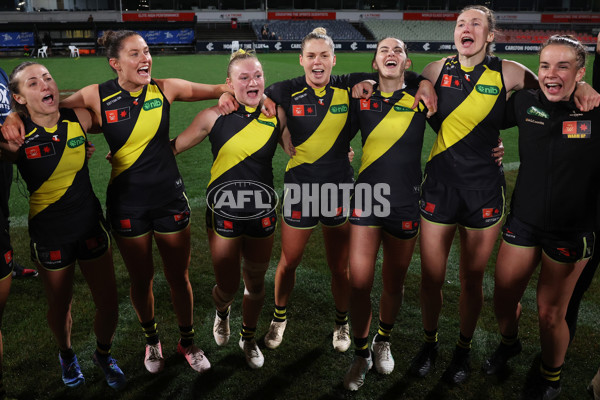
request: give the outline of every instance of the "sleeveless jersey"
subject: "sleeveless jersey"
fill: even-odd
[[[207,190],[210,205],[214,200],[210,194],[212,190],[235,181],[243,181],[247,183],[226,186],[232,191],[233,198],[238,198],[237,191],[244,190],[268,187],[266,191],[259,190],[261,194],[262,203],[274,206],[276,199],[267,195],[273,193],[273,178],[272,161],[280,135],[279,123],[276,117],[266,117],[259,110],[241,105],[233,114],[220,116],[216,121],[209,135],[213,157],[210,179]],[[256,204],[249,202],[243,212],[254,211]],[[247,182],[253,182],[248,186]]]
[[[26,183],[30,195],[29,226],[30,235],[33,241],[48,244],[60,244],[80,239],[97,225],[101,209],[92,189],[87,165],[85,145],[86,136],[73,110],[61,108],[59,121],[54,128],[46,128],[36,125],[28,118],[24,120],[26,132],[25,140],[19,151],[17,166]]]
[[[285,110],[289,130],[296,154],[288,163],[286,169],[285,182],[293,181],[310,183],[339,182],[352,182],[353,171],[348,159],[350,141],[357,130],[350,125],[349,110],[352,86],[365,74],[353,74],[342,76],[331,76],[330,82],[324,88],[314,89],[308,85],[304,76],[276,83],[267,89],[266,94]]]
[[[486,189],[495,188],[504,183],[503,168],[496,165],[495,159],[491,157],[492,149],[498,145],[499,130],[502,124],[506,102],[506,93],[502,73],[502,61],[496,57],[487,56],[483,62],[471,69],[462,67],[456,55],[447,59],[435,84],[436,92],[438,96],[438,111],[430,120],[431,127],[439,134],[432,148],[426,168],[426,174],[453,187],[465,189]]]
[[[101,105],[102,128],[112,155],[112,170],[107,195],[107,205],[131,208],[155,208],[169,203],[180,195],[185,190],[169,141],[169,116],[170,104],[154,81],[147,85],[139,92],[131,93],[121,88],[116,79],[99,85]]]
[[[383,93],[379,91],[375,91],[370,99],[352,99],[353,115],[357,117],[362,137],[362,153],[361,164],[356,184],[365,183],[372,185],[383,183],[390,185],[390,194],[385,197],[389,200],[392,207],[399,207],[418,204],[420,194],[421,174],[421,154],[426,116],[425,107],[420,104],[417,111],[410,108],[414,102],[416,88],[398,90],[393,93]]]

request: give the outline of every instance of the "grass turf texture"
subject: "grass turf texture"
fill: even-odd
[[[499,337],[492,307],[494,261],[497,254],[492,255],[484,282],[485,304],[474,339],[472,355],[473,376],[461,388],[449,388],[438,381],[448,362],[458,335],[458,246],[452,247],[444,291],[445,304],[440,319],[441,352],[435,370],[424,380],[413,379],[407,373],[408,365],[421,343],[422,330],[419,303],[420,261],[417,247],[406,281],[405,299],[392,335],[392,349],[397,366],[390,376],[381,376],[373,371],[367,375],[365,385],[356,393],[345,392],[341,380],[352,359],[352,349],[344,354],[335,353],[331,345],[334,310],[321,233],[316,229],[297,273],[297,282],[288,309],[289,324],[281,347],[274,351],[263,349],[265,364],[262,369],[250,371],[237,344],[237,333],[241,325],[241,289],[233,305],[231,318],[232,340],[225,348],[218,348],[211,337],[214,308],[210,294],[214,280],[204,225],[204,195],[212,159],[209,143],[205,142],[177,157],[193,209],[191,281],[194,289],[196,344],[204,350],[213,366],[211,373],[198,377],[175,352],[179,334],[159,256],[155,250],[156,271],[154,289],[157,320],[167,366],[160,375],[152,376],[143,367],[144,339],[128,296],[129,278],[117,249],[114,256],[120,300],[120,313],[113,351],[129,381],[126,389],[116,396],[123,399],[167,398],[174,399],[304,399],[308,398],[327,399],[494,399],[517,398],[528,377],[537,372],[539,345],[535,297],[535,276],[524,296],[521,329],[524,352],[510,362],[511,368],[507,375],[490,378],[479,372],[480,365],[498,344]],[[108,398],[116,394],[105,384],[102,372],[90,362],[96,342],[92,327],[94,308],[89,291],[81,275],[77,272],[74,290],[72,342],[87,380],[85,387],[69,390],[61,382],[55,342],[45,320],[46,302],[41,281],[37,279],[15,281],[3,318],[4,350],[4,382],[10,396],[22,399]],[[585,388],[599,364],[599,334],[596,328],[600,293],[595,280],[582,303],[577,336],[567,355],[563,376],[563,399],[585,399]],[[175,77],[206,83],[224,83],[227,55],[155,56],[152,75],[157,78]],[[51,58],[42,60],[64,92],[115,77],[103,57],[78,58]],[[16,260],[28,266],[27,203],[24,184],[20,181],[12,187],[11,205],[12,237]],[[268,83],[301,75],[297,54],[260,54]],[[109,151],[101,134],[90,137],[97,149],[89,165],[96,193],[103,204],[110,167],[103,157]],[[171,113],[171,136],[178,134],[190,123],[196,113],[215,102],[174,103]],[[262,338],[266,332],[273,310],[273,278],[280,251],[278,232],[267,278],[265,306],[257,330],[257,337]],[[333,71],[337,74],[370,70],[372,54],[341,54]],[[516,132],[502,134],[506,148],[505,163],[509,167],[518,161]],[[276,190],[281,191],[286,156],[278,149],[274,162]],[[377,327],[377,310],[381,284],[378,273],[372,295],[374,309],[371,338]],[[428,62],[438,59],[440,55],[411,54],[415,71],[420,71]],[[510,56],[536,71],[537,55]],[[425,135],[423,162],[427,159],[434,137],[429,127]],[[1,65],[8,73],[24,59],[2,59]],[[352,143],[356,153],[354,164],[356,171],[360,162],[360,141],[358,135]],[[507,171],[508,199],[516,176],[516,170]],[[380,270],[381,254],[376,267]]]

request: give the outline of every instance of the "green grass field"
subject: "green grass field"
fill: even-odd
[[[120,299],[120,319],[112,352],[129,379],[128,387],[118,395],[105,384],[101,371],[92,364],[91,355],[95,347],[92,323],[94,309],[89,292],[81,274],[77,273],[73,307],[73,347],[80,360],[87,382],[83,388],[69,390],[61,383],[56,346],[45,320],[46,303],[41,281],[37,279],[15,281],[3,319],[4,349],[4,381],[10,397],[22,399],[99,399],[112,397],[126,399],[396,399],[494,399],[517,398],[528,376],[536,372],[539,349],[534,279],[524,297],[521,331],[525,351],[511,362],[512,368],[506,376],[488,378],[478,371],[481,363],[494,349],[499,339],[492,308],[494,253],[483,284],[486,302],[474,339],[472,358],[473,375],[466,384],[458,388],[449,388],[438,381],[450,358],[458,333],[458,248],[452,248],[445,288],[445,302],[440,321],[441,351],[434,374],[423,380],[412,379],[407,373],[409,363],[421,343],[421,321],[419,305],[420,262],[417,248],[407,277],[404,304],[398,317],[392,337],[396,368],[390,376],[381,376],[374,372],[368,373],[365,385],[356,393],[345,392],[341,380],[352,359],[352,350],[340,355],[332,349],[333,305],[321,234],[315,231],[297,275],[297,284],[288,308],[289,323],[283,344],[275,352],[264,348],[265,364],[261,370],[249,370],[234,335],[227,347],[217,348],[212,336],[214,309],[210,292],[214,282],[203,219],[205,190],[212,158],[207,142],[179,156],[178,161],[193,208],[191,280],[195,296],[196,343],[205,351],[213,366],[212,372],[198,377],[175,352],[179,334],[158,252],[155,257],[156,273],[155,285],[156,313],[166,364],[165,371],[154,377],[143,368],[144,339],[129,300],[127,273],[117,249],[114,256]],[[585,388],[600,363],[600,333],[597,328],[600,292],[596,281],[583,301],[577,336],[567,356],[563,377],[563,399],[586,399]],[[176,77],[206,83],[222,83],[225,79],[226,55],[155,56],[152,75],[157,78]],[[114,76],[103,57],[77,59],[53,58],[43,60],[63,91],[72,91],[88,84],[102,82]],[[24,183],[20,180],[12,186],[11,207],[12,235],[16,260],[28,266],[27,202]],[[303,74],[296,54],[260,54],[268,83]],[[108,148],[101,134],[91,138],[98,150],[89,164],[96,193],[103,204],[110,168],[104,157]],[[215,102],[175,103],[171,113],[171,137],[181,132],[200,110]],[[271,318],[273,303],[273,278],[280,251],[277,237],[267,281],[265,306],[257,330],[259,339],[265,334]],[[342,54],[338,58],[334,74],[370,70],[371,54]],[[518,157],[515,132],[503,133],[506,150],[507,180],[511,190],[516,174],[514,167]],[[278,149],[274,163],[277,190],[281,189],[286,156]],[[241,325],[241,289],[232,308],[231,328],[235,333]],[[412,54],[414,70],[418,71],[441,55]],[[510,56],[535,71],[537,55]],[[24,59],[0,59],[0,66],[9,72]],[[425,160],[435,136],[428,128],[423,154]],[[378,306],[381,283],[377,278],[372,295],[374,307]],[[360,141],[355,137],[355,170],[360,160]]]

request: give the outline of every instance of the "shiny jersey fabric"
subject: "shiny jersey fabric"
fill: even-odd
[[[418,203],[422,178],[421,169],[421,154],[426,117],[426,108],[420,103],[416,110],[409,108],[413,105],[417,87],[403,89],[392,93],[383,93],[379,91],[375,91],[370,99],[352,99],[353,116],[357,117],[362,139],[362,153],[361,164],[356,184],[365,183],[373,185],[380,183],[386,183],[390,185],[390,194],[386,197],[393,208]]]
[[[276,83],[270,86],[265,93],[285,110],[288,128],[291,134],[291,139],[297,154],[287,163],[285,181],[291,180],[309,183],[340,182],[351,182],[353,174],[348,158],[350,141],[357,130],[350,125],[349,109],[352,85],[361,81],[365,74],[352,74],[343,76],[332,75],[329,83],[324,88],[314,89],[308,85],[304,76]]]
[[[280,135],[279,123],[276,117],[266,117],[258,110],[240,105],[238,110],[228,115],[223,115],[218,118],[208,136],[213,156],[213,162],[207,193],[222,184],[235,181],[248,181],[257,182],[270,188],[269,193],[273,193],[273,178],[272,161]],[[264,199],[264,203],[270,204],[276,200],[275,198]],[[244,188],[244,185],[230,187],[235,188]]]
[[[512,96],[507,107],[507,126],[517,125],[519,129],[519,149],[520,167],[510,206],[511,213],[524,222],[544,231],[565,231],[588,232],[599,228],[595,223],[598,210],[597,203],[600,190],[600,134],[597,130],[600,126],[600,108],[584,113],[579,111],[572,100],[553,103],[539,90],[522,90]]]
[[[469,69],[461,67],[457,56],[447,58],[435,85],[436,92],[438,96],[438,111],[430,120],[431,125],[438,135],[430,154],[425,170],[426,174],[453,187],[465,189],[489,189],[496,188],[504,183],[503,168],[497,165],[492,155],[492,149],[498,145],[499,130],[502,124],[506,101],[506,93],[502,73],[502,62],[498,57],[487,56],[481,64]]]
[[[85,144],[86,136],[73,110],[61,109],[59,122],[55,127],[47,128],[36,125],[28,117],[24,120],[26,132],[25,140],[19,151],[17,165],[30,193],[29,232],[33,241],[48,244],[59,244],[76,240],[81,238],[97,225],[100,207],[91,185],[87,164]]]
[[[107,194],[107,204],[131,208],[159,207],[169,203],[180,196],[184,189],[183,184],[169,141],[169,115],[170,105],[157,84],[153,81],[138,92],[131,93],[122,89],[115,78],[100,85],[102,128],[112,154],[112,172]]]

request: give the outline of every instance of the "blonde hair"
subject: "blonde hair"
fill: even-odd
[[[258,61],[258,59],[254,50],[246,50],[240,49],[233,53],[232,53],[229,59],[229,63],[227,69],[227,77],[230,77],[230,73],[232,65],[237,62],[242,60],[249,59],[254,59]]]
[[[334,53],[334,49],[335,47],[333,41],[331,37],[327,35],[326,29],[322,27],[318,27],[304,37],[301,44],[301,51],[303,54],[306,43],[312,40],[323,40],[330,46],[332,54]]]

